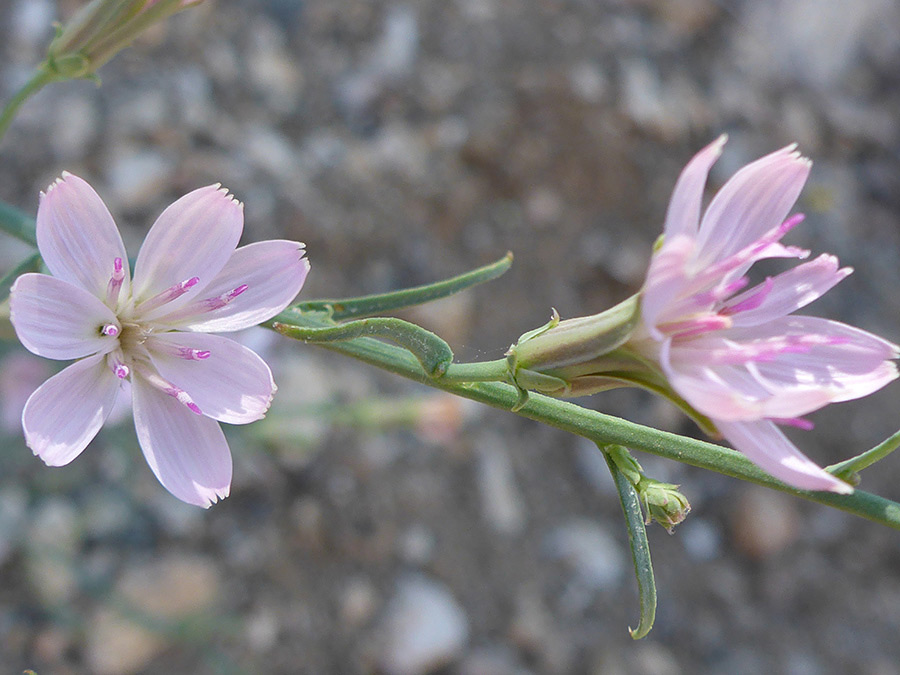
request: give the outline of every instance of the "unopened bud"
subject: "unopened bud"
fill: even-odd
[[[661,524],[671,535],[674,531],[674,527],[682,522],[689,513],[691,508],[687,499],[678,489],[678,485],[664,483],[644,477],[636,487],[639,495],[645,506],[648,525],[653,519]]]
[[[65,26],[58,27],[56,36],[49,46],[46,60],[43,67],[60,79],[82,78],[90,76],[120,50],[126,47],[146,28],[185,8],[198,4],[203,0],[92,0],[75,13]]]

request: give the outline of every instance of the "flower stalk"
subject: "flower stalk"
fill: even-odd
[[[756,466],[741,453],[725,447],[641,425],[585,408],[572,403],[538,394],[532,394],[516,414],[583,437],[602,445],[620,445],[747,481],[842,510],[900,531],[900,503],[857,489],[849,495],[817,491],[802,490],[783,483]],[[321,347],[356,359],[405,378],[510,412],[519,399],[519,392],[514,386],[501,382],[478,382],[462,383],[429,376],[414,357],[405,349],[371,338],[364,337],[340,342],[318,343]],[[303,313],[294,307],[285,310],[264,324],[271,328],[276,323],[312,328],[328,326],[320,313]]]

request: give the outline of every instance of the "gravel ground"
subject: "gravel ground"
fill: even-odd
[[[102,88],[86,81],[54,85],[30,101],[0,147],[0,199],[34,211],[38,192],[65,168],[90,180],[107,200],[132,251],[164,205],[194,187],[221,181],[246,203],[247,241],[278,236],[304,240],[313,265],[305,298],[385,291],[449,276],[515,251],[514,268],[499,281],[406,315],[446,337],[462,360],[497,359],[519,334],[544,322],[554,306],[564,318],[601,310],[638,289],[677,174],[694,152],[724,131],[731,139],[711,179],[718,186],[740,165],[795,140],[816,163],[799,207],[809,216],[790,243],[837,254],[857,272],[812,309],[900,340],[900,124],[900,5],[893,1],[794,0],[420,0],[210,0],[153,31],[101,70]],[[8,346],[0,372],[3,438],[0,459],[0,663],[6,673],[33,667],[40,674],[212,673],[452,675],[753,673],[890,675],[900,672],[900,550],[896,533],[851,516],[652,457],[640,458],[652,476],[681,484],[694,510],[672,537],[655,525],[650,532],[661,602],[656,627],[648,638],[634,643],[625,629],[637,621],[637,599],[617,497],[596,449],[579,439],[501,412],[454,401],[320,350],[252,331],[245,337],[269,358],[281,390],[267,420],[229,433],[236,463],[233,496],[206,512],[180,504],[159,486],[142,461],[129,421],[103,432],[82,457],[65,469],[48,470],[23,447],[15,405],[48,374],[49,365]],[[795,436],[812,457],[827,464],[871,446],[896,430],[900,388],[896,385],[866,400],[812,415],[816,430]],[[25,80],[49,39],[49,22],[79,4],[68,0],[9,0],[0,6],[0,90],[6,98]],[[667,405],[636,391],[585,399],[586,406],[689,435],[697,430]],[[863,478],[865,488],[898,500],[899,463],[890,457]],[[14,265],[24,249],[4,241],[0,262]]]

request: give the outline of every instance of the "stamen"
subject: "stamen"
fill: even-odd
[[[200,350],[183,347],[179,347],[177,350],[177,354],[180,358],[188,360],[203,360],[209,358],[211,354],[211,352],[207,350]]]
[[[171,313],[166,316],[167,321],[176,321],[207,312],[219,309],[225,306],[248,289],[248,284],[242,284],[223,294],[202,300],[191,302],[186,306]]]
[[[135,313],[146,313],[180,297],[199,282],[199,277],[193,277],[176,284],[153,297],[140,303],[135,309]]]
[[[204,307],[205,311],[211,311],[225,306],[248,289],[248,284],[243,284],[230,291],[216,297],[205,299],[201,303]]]
[[[121,332],[119,327],[115,324],[106,324],[101,327],[100,331],[102,335],[113,337],[117,337]]]
[[[163,378],[157,373],[149,368],[145,364],[138,368],[141,376],[150,384],[170,396],[174,398],[184,405],[195,414],[202,415],[202,411],[194,402],[188,393],[169,382]]]
[[[200,409],[186,392],[180,389],[173,387],[169,387],[162,390],[167,394],[175,398],[193,412],[198,415],[202,415],[202,411]]]
[[[774,280],[768,276],[764,283],[758,286],[747,294],[746,297],[735,303],[722,309],[721,313],[727,315],[733,315],[742,312],[758,308],[770,293],[774,286]]]
[[[114,374],[120,379],[126,379],[131,373],[131,369],[124,363],[122,354],[120,350],[109,354],[107,358],[107,362]]]
[[[107,287],[107,306],[114,308],[117,303],[120,290],[125,276],[122,258],[116,257],[114,260],[114,269]]]

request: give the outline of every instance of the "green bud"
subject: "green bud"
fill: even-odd
[[[674,531],[674,527],[682,522],[689,513],[691,508],[687,499],[678,489],[678,485],[663,483],[643,476],[636,487],[640,497],[644,504],[647,516],[647,524],[654,520],[661,524],[671,535]]]
[[[549,323],[542,327],[524,334],[508,352],[511,365],[516,369],[520,368],[540,372],[546,372],[590,361],[610,352],[626,343],[640,320],[639,295],[635,295],[605,312],[591,316],[560,321],[556,312]]]
[[[56,35],[49,47],[43,67],[59,79],[92,77],[96,70],[122,49],[126,47],[145,29],[178,11],[197,4],[203,0],[92,0],[75,13],[65,26],[58,26]]]

